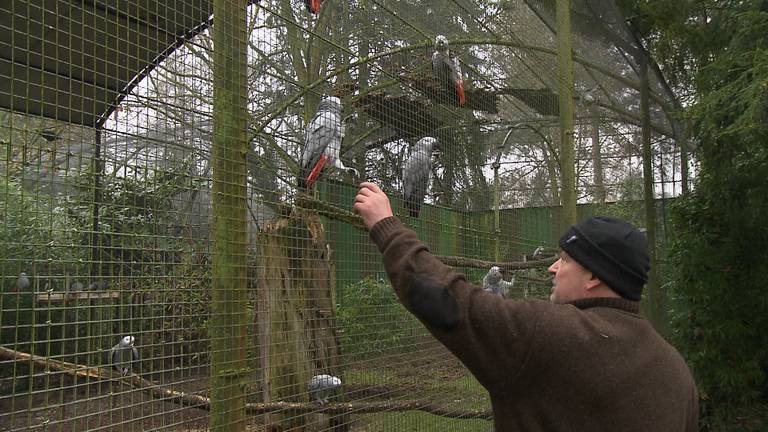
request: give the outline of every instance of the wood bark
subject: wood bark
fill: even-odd
[[[319,374],[341,375],[338,363],[340,354],[338,337],[335,333],[334,317],[335,311],[334,292],[336,283],[330,260],[323,227],[317,214],[297,208],[292,215],[266,225],[258,235],[258,244],[260,260],[257,273],[258,299],[257,317],[264,402],[279,401],[301,403],[310,402],[306,385],[313,376]],[[278,423],[283,428],[304,428],[306,424],[317,422],[293,413],[284,413],[268,419],[268,423]]]

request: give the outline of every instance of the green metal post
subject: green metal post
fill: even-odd
[[[247,219],[246,199],[247,113],[246,107],[247,79],[246,61],[247,37],[246,14],[247,0],[215,0],[213,33],[214,51],[213,125],[214,135],[212,148],[213,174],[213,224],[212,229],[213,259],[211,327],[211,403],[210,430],[217,432],[244,431],[246,426],[245,405],[246,350],[247,344]]]

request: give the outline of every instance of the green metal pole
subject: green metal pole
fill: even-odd
[[[560,156],[562,213],[561,214],[561,231],[570,225],[576,223],[576,199],[574,129],[574,113],[573,90],[574,84],[570,16],[570,0],[557,0],[556,12],[557,30],[557,36],[559,100],[560,138],[561,149]]]
[[[213,125],[214,135],[212,149],[213,183],[213,215],[212,238],[213,254],[211,338],[211,403],[210,430],[217,432],[244,431],[246,426],[245,399],[247,306],[247,222],[246,195],[247,115],[246,102],[247,82],[246,57],[247,41],[246,10],[247,0],[215,0],[213,33],[214,51]]]

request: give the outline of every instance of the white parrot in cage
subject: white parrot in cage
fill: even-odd
[[[443,35],[438,35],[435,40],[435,50],[432,56],[432,70],[434,75],[441,85],[448,88],[455,93],[459,106],[464,106],[466,101],[462,74],[458,58],[452,56],[449,48],[448,39]]]
[[[403,169],[403,193],[405,206],[410,216],[415,218],[418,217],[421,205],[427,192],[432,166],[432,152],[437,140],[432,137],[424,137],[416,143]]]
[[[488,272],[483,278],[482,283],[483,289],[494,294],[506,297],[507,295],[514,285],[515,278],[513,276],[511,281],[506,281],[503,279],[499,266],[492,266]]]
[[[25,272],[21,272],[15,283],[15,288],[17,292],[23,292],[27,290],[30,286],[30,281],[26,273]]]
[[[110,360],[112,365],[124,376],[128,375],[132,373],[132,364],[140,359],[137,348],[134,346],[135,338],[129,335],[122,338],[119,343],[112,347],[110,351]]]
[[[357,179],[358,175],[357,170],[345,167],[339,157],[340,148],[343,135],[343,129],[340,116],[342,108],[340,99],[329,95],[321,100],[314,118],[310,122],[307,128],[304,147],[301,160],[301,169],[299,177],[299,189],[309,189],[319,177],[325,165],[329,164],[341,170],[351,172]]]
[[[325,374],[321,374],[313,377],[308,384],[308,391],[310,394],[318,403],[323,404],[328,403],[329,398],[334,392],[337,389],[342,385],[340,378]]]

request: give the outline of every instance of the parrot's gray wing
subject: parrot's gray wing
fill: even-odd
[[[458,57],[455,57],[451,59],[450,60],[453,83],[458,81],[463,80],[462,75],[460,64]]]
[[[487,274],[483,276],[482,282],[482,286],[484,290],[488,291],[492,291],[492,288],[488,282],[488,274]]]
[[[453,83],[453,61],[447,54],[435,51],[432,58],[432,67],[433,73],[442,85],[452,87]]]
[[[439,78],[443,65],[442,64],[442,54],[437,51],[435,51],[432,56],[432,71],[434,76]]]
[[[326,112],[321,116],[317,116],[311,131],[314,137],[323,144],[326,153],[332,160],[329,162],[335,162],[339,157],[342,135],[342,130],[340,118],[336,113],[330,112]]]
[[[132,347],[132,353],[131,351],[133,361],[137,361],[141,359],[140,358],[138,351],[136,347]]]
[[[117,357],[119,350],[119,344],[117,344],[112,347],[109,354],[109,363],[114,367],[119,370],[119,368],[117,364]]]
[[[429,154],[425,152],[415,151],[408,160],[404,168],[403,181],[404,201],[411,217],[418,217],[419,212],[428,188],[431,169],[431,158]]]
[[[301,166],[306,166],[324,152],[330,141],[331,134],[326,131],[331,125],[332,121],[329,117],[335,117],[335,114],[326,111],[322,111],[317,113],[307,126],[305,137],[305,146],[302,155]]]
[[[339,170],[348,171],[352,171],[357,178],[358,174],[354,168],[347,168],[340,159],[340,150],[343,137],[345,132],[339,116],[333,113],[332,116],[327,118],[327,125],[323,126],[328,128],[331,133],[332,137],[325,150],[325,154],[329,157],[329,163]]]
[[[504,297],[506,297],[514,286],[514,275],[510,281],[501,280],[500,284],[500,288],[499,293]]]

